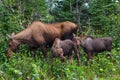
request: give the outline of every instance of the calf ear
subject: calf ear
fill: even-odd
[[[81,36],[82,37],[86,36],[85,33],[82,33]]]
[[[73,37],[76,37],[76,34],[73,33]]]

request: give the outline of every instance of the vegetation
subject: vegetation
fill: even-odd
[[[0,0],[0,53],[0,80],[120,80],[120,48],[120,1],[118,0],[32,0]],[[108,52],[103,52],[99,54],[100,55],[94,57],[91,63],[87,64],[86,55],[82,48],[79,49],[81,53],[80,64],[80,66],[77,65],[77,61],[75,56],[74,55],[71,65],[69,61],[67,61],[63,63],[58,58],[53,60],[50,50],[48,50],[49,56],[48,58],[44,58],[40,50],[38,50],[37,49],[35,58],[31,57],[29,50],[26,45],[21,45],[19,51],[15,53],[13,53],[9,61],[6,59],[5,55],[7,48],[9,40],[9,39],[6,34],[10,34],[13,32],[17,33],[26,28],[31,22],[36,21],[34,20],[38,20],[49,23],[56,22],[64,21],[68,20],[78,24],[79,28],[78,35],[82,33],[96,37],[100,37],[109,36],[113,38],[113,47],[112,52],[113,56],[112,57],[112,61],[110,61],[110,58],[105,56],[105,55],[110,53]]]

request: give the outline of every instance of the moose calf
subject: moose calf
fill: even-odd
[[[96,53],[105,51],[106,50],[111,52],[110,57],[112,54],[112,38],[110,37],[96,38],[91,37],[93,36],[83,36],[85,37],[80,37],[80,43],[86,53],[87,53],[88,57],[88,61],[93,58],[94,54],[92,53],[96,52]]]
[[[65,40],[61,40],[58,38],[56,38],[54,42],[51,50],[54,57],[60,57],[60,58],[63,62],[65,59],[64,55],[65,56],[69,57],[67,58],[70,59],[72,58],[72,51],[74,51],[75,52],[77,56],[78,64],[79,66],[79,52],[77,48],[74,44],[72,40],[67,39]]]

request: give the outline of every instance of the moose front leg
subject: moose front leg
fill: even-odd
[[[38,48],[30,46],[29,49],[30,49],[30,53],[33,58],[35,58],[36,53],[36,49]]]
[[[35,58],[35,53],[36,53],[34,49],[31,51],[30,52],[32,57]]]
[[[46,46],[42,46],[40,47],[45,58],[47,58],[47,51]]]

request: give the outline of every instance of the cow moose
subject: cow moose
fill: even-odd
[[[75,37],[76,41],[77,41],[81,42],[77,45],[80,46],[81,44],[81,46],[87,54],[88,56],[87,60],[89,61],[90,60],[94,57],[95,54],[93,53],[97,53],[105,51],[105,50],[110,51],[110,58],[112,55],[112,43],[113,41],[111,37],[96,38],[94,38],[91,36],[85,36],[83,33],[83,35],[79,37]]]
[[[66,39],[72,39],[73,35],[71,34],[75,33],[76,34],[78,28],[77,25],[73,23],[68,21],[56,23],[51,23],[53,24],[44,23],[39,21],[35,21],[25,29],[17,34],[15,34],[17,35],[13,34],[9,36],[10,39],[7,52],[6,55],[7,58],[9,58],[13,50],[14,51],[19,48],[17,47],[21,44],[28,44],[28,45],[30,48],[30,50],[38,48],[40,48],[45,58],[46,56],[47,58],[47,53],[46,48],[47,46],[51,47],[55,38],[59,38],[63,40]]]
[[[65,61],[66,58],[63,56],[67,56],[69,60],[70,59],[71,61],[72,55],[72,51],[74,51],[77,56],[78,64],[79,66],[79,56],[80,52],[78,50],[77,46],[73,44],[75,43],[71,40],[70,39],[62,40],[58,39],[60,38],[56,38],[51,49],[52,53],[54,57],[60,57],[61,61]]]

